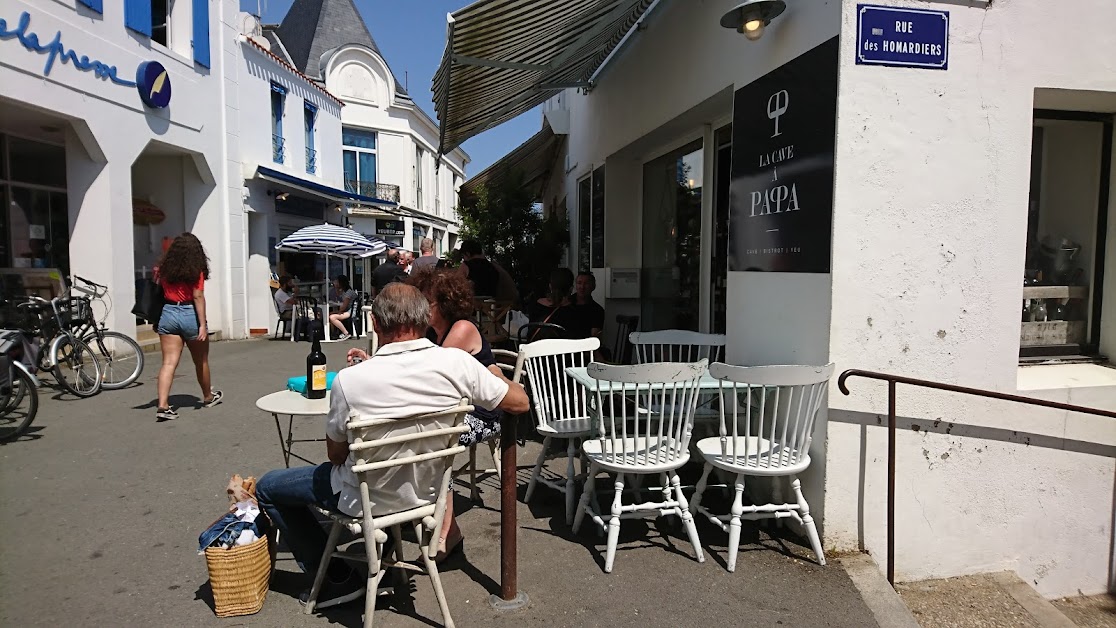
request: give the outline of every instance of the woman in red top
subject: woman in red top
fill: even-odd
[[[165,304],[157,326],[163,358],[158,377],[158,397],[157,420],[170,420],[178,417],[178,413],[169,406],[169,395],[175,372],[181,357],[184,344],[189,348],[203,394],[202,407],[211,407],[221,402],[222,392],[211,389],[204,283],[210,273],[207,256],[198,238],[187,231],[174,239],[156,269],[156,278],[163,289]]]

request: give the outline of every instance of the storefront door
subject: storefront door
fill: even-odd
[[[644,164],[643,173],[642,280],[641,328],[649,330],[664,329],[698,330],[702,296],[701,275],[701,212],[704,169],[702,140],[698,140]]]
[[[0,134],[0,236],[0,266],[59,268],[65,277],[70,275],[68,202],[66,188],[64,147]]]

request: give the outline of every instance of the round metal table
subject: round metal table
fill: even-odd
[[[316,462],[292,453],[291,448],[293,442],[323,442],[326,438],[304,439],[293,439],[293,421],[295,417],[322,417],[328,414],[330,403],[330,391],[321,399],[308,399],[300,393],[288,390],[268,394],[258,399],[255,407],[265,412],[271,413],[275,421],[286,466],[289,468],[292,456],[312,465]],[[288,416],[288,433],[284,436],[281,426],[281,415]]]

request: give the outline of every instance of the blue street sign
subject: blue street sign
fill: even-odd
[[[857,4],[857,64],[923,68],[946,70],[948,65],[949,11],[891,7]]]

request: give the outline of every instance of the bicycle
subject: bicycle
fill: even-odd
[[[56,381],[66,390],[78,397],[90,397],[100,392],[103,384],[103,373],[97,355],[89,345],[70,331],[66,321],[71,318],[74,309],[82,307],[83,298],[63,295],[49,301],[34,294],[16,306],[37,315],[39,328],[27,331],[40,337],[46,349],[39,352],[39,370],[52,372]],[[87,298],[83,306],[89,307]]]
[[[23,362],[23,334],[15,330],[0,329],[0,442],[6,442],[18,438],[28,430],[37,413],[38,405],[38,380]]]
[[[114,390],[124,388],[138,380],[142,373],[145,363],[145,358],[142,348],[134,339],[124,333],[107,330],[104,321],[111,310],[111,305],[104,300],[108,292],[108,287],[75,275],[74,280],[86,285],[80,286],[75,284],[72,289],[77,289],[88,293],[90,297],[76,297],[81,304],[73,314],[69,324],[69,331],[92,347],[102,363],[102,387],[106,390]],[[105,314],[99,322],[96,318],[92,308],[92,299],[100,299],[105,306]]]

